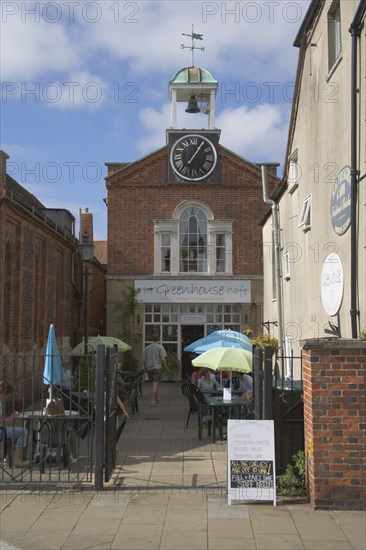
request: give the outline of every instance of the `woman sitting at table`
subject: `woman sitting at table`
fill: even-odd
[[[15,419],[19,418],[19,412],[15,411],[10,415],[6,416],[5,410],[7,401],[9,400],[9,396],[12,394],[13,390],[12,386],[7,382],[1,379],[0,380],[0,426],[6,427],[6,438],[12,440],[14,448],[13,460],[14,462],[13,466],[16,468],[26,467],[28,465],[23,460],[23,450],[26,446],[28,432],[24,427],[16,426],[14,424]],[[3,463],[7,463],[7,458],[5,458]]]
[[[198,381],[198,385],[199,389],[203,392],[212,392],[217,390],[216,382],[215,378],[211,376],[211,373],[209,369],[202,369],[201,372],[201,377]]]

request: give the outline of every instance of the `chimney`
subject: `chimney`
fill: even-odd
[[[6,164],[8,158],[9,160],[9,155],[3,151],[1,149],[0,152],[0,196],[2,196],[4,192],[6,184]]]
[[[277,169],[280,165],[280,163],[275,163],[271,162],[273,163],[262,163],[259,165],[257,166],[266,166],[267,172],[268,175],[272,176],[277,177]]]
[[[90,241],[94,242],[93,231],[93,217],[92,213],[89,212],[88,208],[85,208],[84,212],[80,212],[80,230],[79,241],[81,242],[83,238],[83,236],[87,233],[88,237]]]

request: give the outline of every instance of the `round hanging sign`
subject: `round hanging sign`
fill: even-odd
[[[350,166],[345,166],[339,173],[333,187],[330,206],[330,215],[333,229],[337,235],[343,235],[349,228],[351,221],[351,190],[350,177],[351,171]]]
[[[338,255],[334,253],[332,253],[325,258],[322,270],[321,279],[321,298],[324,308],[328,315],[333,316],[338,313],[343,298],[344,280],[344,275],[342,263]]]

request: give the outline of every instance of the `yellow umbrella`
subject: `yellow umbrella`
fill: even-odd
[[[88,352],[96,351],[97,345],[101,345],[110,346],[117,345],[118,351],[122,352],[132,349],[129,345],[123,341],[117,338],[109,336],[99,336],[88,338],[87,347]],[[71,350],[71,355],[79,356],[84,354],[85,347],[84,340]]]
[[[252,371],[252,353],[244,349],[236,348],[232,347],[228,348],[224,348],[220,347],[209,350],[192,360],[192,364],[197,367],[204,367],[216,371],[234,371],[247,373]]]

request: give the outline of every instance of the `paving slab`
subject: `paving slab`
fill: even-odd
[[[166,550],[366,550],[366,520],[364,512],[313,510],[309,503],[278,497],[277,507],[268,502],[227,504],[226,484],[227,458],[227,444],[224,440],[213,444],[205,431],[200,442],[197,437],[197,417],[192,415],[187,431],[184,427],[188,412],[186,400],[181,393],[179,384],[162,384],[161,392],[162,406],[153,410],[149,406],[149,386],[144,386],[139,413],[129,419],[118,443],[117,467],[105,491],[97,491],[93,488],[69,487],[61,491],[46,487],[31,491],[2,490],[0,501],[0,548],[6,550]]]

